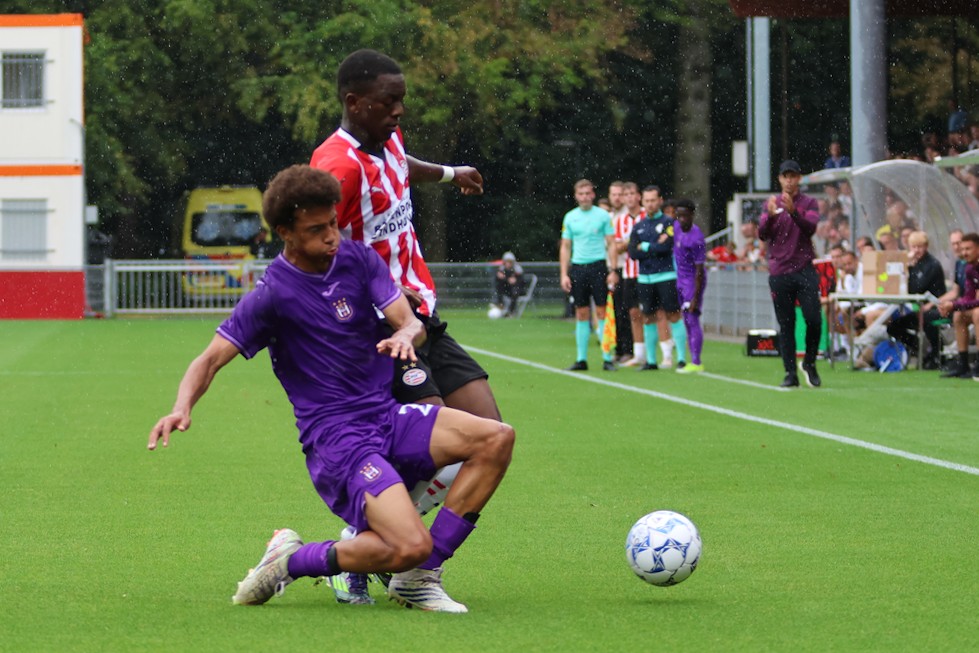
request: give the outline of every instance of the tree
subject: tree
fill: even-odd
[[[320,137],[339,122],[339,105],[332,87],[334,70],[345,55],[367,43],[400,61],[409,84],[408,113],[405,120],[409,149],[423,158],[452,162],[464,131],[482,156],[499,156],[509,148],[537,146],[533,132],[525,127],[586,85],[600,86],[606,83],[604,56],[623,43],[624,20],[630,16],[629,9],[617,1],[503,2],[472,3],[453,0],[430,3],[390,0],[368,2],[352,0],[328,11],[283,14],[285,40],[273,48],[267,68],[239,82],[242,103],[280,112],[291,120],[297,139]],[[447,253],[445,193],[436,188],[416,189],[427,209],[422,231],[428,257],[443,260]]]

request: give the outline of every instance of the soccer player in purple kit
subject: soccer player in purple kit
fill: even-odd
[[[674,201],[676,213],[676,222],[674,232],[674,254],[677,276],[677,286],[681,307],[683,321],[686,331],[692,362],[676,371],[682,374],[698,373],[704,370],[701,360],[704,337],[700,321],[702,302],[706,285],[706,245],[704,235],[698,226],[694,224],[695,206],[691,199],[681,198]]]
[[[217,372],[239,354],[249,359],[267,346],[274,371],[294,407],[300,440],[314,488],[334,513],[359,531],[353,539],[305,543],[290,528],[276,531],[258,565],[240,582],[232,602],[251,605],[263,604],[299,577],[333,576],[342,572],[396,572],[387,590],[390,597],[403,604],[433,611],[467,613],[466,606],[451,599],[441,586],[441,566],[470,535],[481,510],[504,477],[512,452],[515,431],[509,425],[446,407],[396,403],[389,392],[394,360],[412,361],[426,333],[377,252],[358,243],[341,240],[336,211],[341,186],[331,174],[305,166],[293,166],[279,173],[270,183],[263,200],[265,216],[286,247],[218,329],[211,343],[190,365],[181,382],[172,412],[159,420],[149,435],[148,448],[166,447],[174,430],[184,431],[191,426],[191,410],[206,391]],[[430,530],[423,525],[406,489],[433,476],[436,469],[458,462],[463,464]],[[381,311],[394,332],[385,336],[375,310]]]

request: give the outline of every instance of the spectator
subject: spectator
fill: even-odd
[[[948,129],[949,135],[963,131],[967,128],[969,116],[967,111],[960,106],[954,99],[950,99],[948,103],[949,108]]]
[[[876,251],[873,241],[870,237],[862,236],[856,240],[856,253],[858,257],[864,253],[869,251],[871,252]]]
[[[913,224],[908,215],[907,205],[902,201],[898,200],[892,202],[886,210],[885,219],[887,222],[875,231],[875,238],[882,244],[882,249],[888,249],[883,246],[882,235],[886,233],[892,235],[895,241],[895,250],[900,241],[901,231],[907,227],[913,227]]]
[[[979,300],[979,234],[969,233],[963,235],[959,246],[961,256],[966,263],[964,284],[960,298],[954,300],[948,299],[941,301],[938,308],[942,316],[952,316],[957,348],[957,360],[948,373],[941,375],[945,378],[971,378],[979,381],[979,361],[977,361],[974,368],[970,370],[968,354],[969,340],[969,324],[973,325],[975,336],[979,341]]]
[[[766,262],[767,244],[758,237],[758,223],[751,220],[742,223],[740,231],[744,240],[744,244],[737,254],[737,259],[742,269],[753,269],[765,266]]]
[[[930,302],[924,302],[917,311],[910,311],[892,319],[887,328],[888,334],[902,343],[910,354],[923,356],[922,367],[929,370],[938,369],[940,352],[939,331],[935,321],[941,319],[937,304]],[[913,231],[908,238],[910,266],[909,270],[908,289],[909,294],[919,294],[930,293],[937,299],[946,293],[944,272],[940,263],[928,250],[929,241],[925,231]],[[924,329],[930,348],[927,354],[918,351],[918,332],[919,310],[923,315]]]
[[[848,181],[839,181],[839,189],[840,193],[838,198],[844,214],[847,218],[852,219],[854,215],[853,211],[854,203],[852,189]]]
[[[728,263],[734,263],[738,261],[738,257],[735,244],[732,240],[718,245],[709,250],[707,254],[707,259],[713,262],[725,264]]]
[[[815,365],[821,335],[821,319],[819,277],[813,265],[815,255],[812,240],[818,221],[815,199],[800,193],[801,169],[798,163],[787,159],[780,166],[778,179],[782,189],[781,195],[770,197],[760,221],[759,236],[769,243],[770,286],[776,316],[780,330],[780,350],[785,373],[781,387],[798,387],[799,381],[796,370],[795,305],[798,300],[806,325],[805,354],[799,368],[810,386],[818,388],[821,384]]]
[[[824,163],[824,169],[841,168],[849,167],[852,165],[849,157],[842,154],[842,150],[839,141],[833,140],[828,146],[829,156]]]
[[[495,284],[496,296],[496,305],[503,310],[505,317],[512,317],[518,297],[524,293],[524,273],[522,268],[517,262],[515,256],[512,252],[508,251],[503,254],[502,261],[496,272]]]

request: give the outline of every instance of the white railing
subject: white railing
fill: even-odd
[[[261,276],[270,260],[106,260],[105,265],[86,267],[89,313],[96,315],[227,313]],[[767,270],[714,267],[709,270],[702,321],[707,332],[743,336],[748,330],[758,328],[777,329],[768,286]],[[446,308],[483,308],[493,300],[495,264],[483,263],[429,263],[439,294],[439,305]],[[556,317],[564,314],[566,298],[559,285],[559,268],[557,262],[521,263],[525,272],[535,274],[538,280],[527,314],[546,311]]]

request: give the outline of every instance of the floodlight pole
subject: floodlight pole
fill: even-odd
[[[771,141],[770,60],[770,19],[766,17],[751,17],[746,20],[746,46],[747,57],[749,166],[748,191],[753,192],[770,190],[772,186]]]
[[[884,159],[886,155],[887,132],[888,122],[887,118],[886,19],[884,0],[850,0],[851,99],[851,154],[853,167],[864,166]]]

